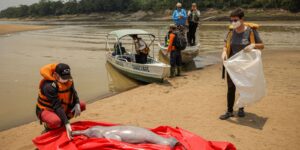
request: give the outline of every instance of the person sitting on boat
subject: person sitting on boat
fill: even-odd
[[[43,78],[40,82],[39,88],[39,92],[36,107],[36,114],[39,119],[41,124],[44,123],[45,131],[46,132],[50,130],[59,128],[64,125],[66,129],[68,138],[72,140],[72,134],[71,136],[72,129],[68,119],[79,116],[81,112],[85,110],[85,103],[79,100],[77,93],[74,87],[74,83],[72,79],[71,72],[69,65],[62,63],[57,64],[49,64],[44,66],[39,70]]]
[[[114,45],[114,52],[112,54],[113,56],[118,55],[124,55],[122,54],[126,53],[125,49],[126,48],[122,47],[122,43],[120,42],[116,43]]]
[[[148,47],[145,41],[141,38],[136,35],[132,35],[133,41],[134,41],[135,49],[137,54],[136,55],[136,63],[140,63],[143,64],[147,63],[147,57],[150,49]]]
[[[201,11],[197,10],[197,6],[196,3],[192,3],[192,7],[191,10],[188,11],[188,19],[189,31],[187,35],[188,43],[189,45],[194,46],[195,44],[196,37],[195,35],[197,30],[198,24],[198,22],[200,18],[200,12]]]
[[[176,33],[177,27],[177,26],[173,24],[171,24],[169,28],[169,35],[167,35],[169,40],[168,49],[167,48],[167,53],[170,53],[170,66],[171,64],[170,73],[170,77],[174,77],[177,69],[177,72],[176,76],[180,76],[181,72],[182,58],[181,53],[182,52],[175,47],[177,41],[175,40],[176,36],[175,31]]]
[[[186,21],[187,17],[186,10],[182,8],[182,4],[178,2],[176,5],[177,9],[176,7],[176,11],[175,9],[172,16],[173,22],[174,20],[175,25],[180,26],[184,26],[186,25]]]

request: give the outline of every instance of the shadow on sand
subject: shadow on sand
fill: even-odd
[[[236,117],[232,119],[228,119],[227,121],[231,123],[237,124],[250,127],[256,129],[262,130],[268,119],[267,117],[262,117],[257,115],[253,113],[246,113],[246,116],[244,118]]]

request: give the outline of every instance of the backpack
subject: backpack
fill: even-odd
[[[177,31],[173,34],[175,34],[174,45],[175,46],[177,50],[181,51],[185,49],[187,45],[187,42],[184,32]]]

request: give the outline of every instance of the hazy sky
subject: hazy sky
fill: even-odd
[[[8,7],[14,6],[18,6],[22,4],[28,5],[31,4],[38,2],[40,0],[0,0],[0,10],[6,9]]]

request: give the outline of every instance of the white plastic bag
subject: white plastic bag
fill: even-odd
[[[240,108],[254,103],[262,99],[266,94],[266,87],[264,75],[263,71],[263,67],[261,58],[261,54],[260,50],[253,50],[249,52],[244,52],[243,50],[233,56],[226,61],[224,61],[224,65],[230,77],[235,85],[238,92],[239,92],[240,96],[236,104],[236,107]]]

